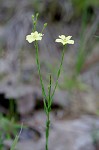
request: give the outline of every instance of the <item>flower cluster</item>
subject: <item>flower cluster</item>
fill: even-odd
[[[70,44],[74,44],[74,40],[70,40],[72,36],[68,36],[66,37],[65,35],[61,35],[61,37],[60,35],[58,40],[57,38],[55,42],[59,42],[63,44],[63,45]]]
[[[34,42],[35,41],[42,40],[43,33],[42,35],[42,33],[38,33],[36,30],[35,32],[33,32],[29,35],[26,36],[26,40],[30,43]]]
[[[45,34],[39,33],[36,31],[34,32],[33,32],[29,35],[26,36],[26,40],[30,43],[34,42],[35,41],[42,40],[42,36]],[[67,36],[67,37],[64,35],[60,35],[58,40],[57,38],[55,41],[55,42],[59,42],[63,44],[63,45],[70,44],[74,44],[74,40],[71,40],[71,37],[73,36]]]

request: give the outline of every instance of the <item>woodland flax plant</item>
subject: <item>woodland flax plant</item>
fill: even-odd
[[[50,73],[49,80],[48,92],[46,93],[44,85],[42,78],[40,65],[39,56],[39,51],[38,42],[40,39],[41,41],[44,35],[43,32],[45,28],[47,25],[47,23],[45,23],[41,32],[42,33],[38,33],[38,31],[36,31],[36,27],[38,18],[38,14],[35,15],[37,16],[32,16],[33,25],[33,29],[31,34],[26,36],[26,40],[30,43],[34,42],[34,44],[36,51],[36,61],[38,69],[38,70],[40,81],[41,86],[42,90],[43,99],[44,105],[44,110],[46,114],[46,135],[45,133],[46,139],[46,143],[45,148],[46,150],[50,149],[48,147],[49,136],[50,122],[50,115],[53,99],[54,94],[58,84],[58,80],[60,75],[63,62],[64,58],[65,48],[66,48],[66,44],[74,44],[74,40],[71,40],[71,37],[73,36],[67,36],[67,37],[64,35],[59,36],[59,39],[55,39],[57,40],[54,42],[58,42],[62,43],[63,47],[62,56],[60,63],[60,65],[58,69],[56,81],[53,91],[52,88],[52,78]]]

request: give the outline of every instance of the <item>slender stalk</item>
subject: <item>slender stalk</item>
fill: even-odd
[[[51,74],[50,77],[49,84],[50,82],[49,87],[48,91],[49,90],[48,92],[49,98],[50,101],[51,96],[50,98],[51,94]]]
[[[41,72],[39,59],[38,50],[38,44],[36,40],[35,44],[36,54],[36,59],[38,70],[39,75],[40,79],[40,81],[42,89],[42,93],[44,97],[45,101],[47,97],[46,95],[45,90],[45,89],[43,84]]]
[[[57,77],[55,85],[53,92],[51,96],[51,100],[52,100],[56,89],[58,84],[58,80],[60,76],[62,66],[64,58],[65,46],[63,48],[61,61],[60,64],[57,74]]]
[[[51,107],[51,89],[52,83],[51,74],[50,77],[48,90],[48,110],[50,113]]]
[[[51,102],[51,84],[52,86],[51,74],[50,76],[48,90],[48,94],[47,107],[48,112],[46,122],[46,145],[45,149],[48,150],[48,145],[49,137],[50,123],[50,117],[51,105],[52,107]]]
[[[46,145],[45,149],[48,150],[48,146],[49,136],[50,122],[50,112],[48,112],[46,123]]]

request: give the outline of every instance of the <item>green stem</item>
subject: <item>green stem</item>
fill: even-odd
[[[50,113],[51,107],[51,89],[52,83],[51,74],[50,77],[48,92],[48,110]]]
[[[48,91],[49,95],[49,99],[50,101],[51,91],[51,74],[50,76],[49,87],[49,93]]]
[[[41,72],[39,59],[38,50],[38,44],[36,40],[35,44],[36,54],[36,59],[38,70],[39,75],[40,79],[40,81],[42,89],[42,93],[44,97],[45,101],[47,97],[46,95],[45,90],[45,89],[43,84]]]
[[[45,149],[48,150],[48,146],[49,136],[50,122],[50,113],[48,112],[46,123],[46,145]]]
[[[62,56],[60,64],[57,75],[57,77],[55,85],[53,92],[51,96],[51,99],[53,99],[54,94],[58,84],[58,80],[60,75],[61,70],[64,58],[65,48],[65,46],[64,46],[62,54]]]

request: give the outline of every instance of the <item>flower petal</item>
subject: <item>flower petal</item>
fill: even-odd
[[[36,31],[33,33],[36,35],[40,34]]]
[[[62,35],[58,37],[61,38],[63,41],[65,39],[65,35]]]
[[[39,36],[43,36],[45,34],[39,33]]]
[[[31,35],[27,35],[26,38],[26,40],[30,43],[32,43],[34,40],[32,36]]]
[[[67,36],[66,39],[67,41],[71,39],[72,36]]]
[[[41,38],[40,36],[35,39],[37,40],[42,40],[42,36]]]
[[[62,44],[62,39],[56,39],[55,42],[61,42]]]
[[[67,43],[70,44],[74,44],[74,40],[68,40]]]

